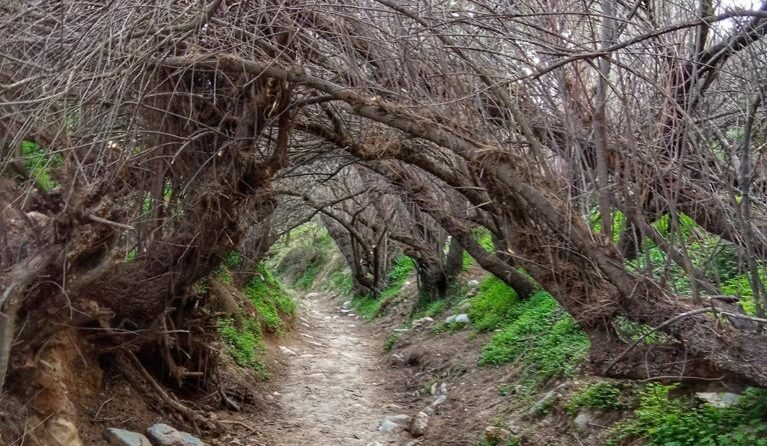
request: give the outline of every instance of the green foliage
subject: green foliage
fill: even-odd
[[[577,325],[574,319],[562,309],[547,292],[538,292],[533,294],[529,300],[523,301],[516,300],[509,302],[510,308],[503,313],[505,317],[498,319],[504,323],[499,331],[484,348],[479,361],[484,365],[497,365],[519,360],[526,366],[523,372],[522,380],[532,384],[538,384],[555,377],[572,376],[586,357],[590,344],[587,336]]]
[[[364,319],[369,321],[376,317],[379,313],[382,305],[384,302],[381,298],[377,299],[373,297],[365,295],[357,295],[352,298],[352,308]]]
[[[415,261],[406,256],[402,255],[395,259],[387,280],[388,286],[380,295],[378,298],[364,295],[360,296],[354,296],[352,299],[352,306],[360,316],[367,320],[371,320],[379,315],[381,309],[386,302],[399,293],[409,275],[411,274],[415,266]]]
[[[279,240],[272,248],[272,254],[269,261],[274,270],[285,282],[302,291],[308,290],[315,286],[315,282],[319,274],[328,264],[336,247],[328,232],[321,224],[310,222],[295,228]]]
[[[233,270],[239,268],[242,263],[242,257],[240,253],[236,250],[232,250],[228,254],[223,263],[229,270]]]
[[[737,291],[737,295],[744,296],[744,306],[748,306],[745,302],[753,302],[747,277],[742,274],[735,245],[707,232],[686,214],[679,214],[676,229],[670,215],[664,215],[653,223],[653,227],[676,249],[681,251],[682,245],[691,262],[711,283],[724,283],[727,289],[728,281],[733,289],[727,292]],[[632,269],[643,272],[666,282],[671,289],[680,294],[689,294],[691,290],[690,280],[684,268],[667,258],[664,252],[650,240],[645,240],[643,252],[626,266]]]
[[[280,332],[284,328],[285,320],[293,317],[295,313],[295,303],[282,286],[274,277],[263,262],[257,265],[257,273],[245,289],[244,293],[256,309],[262,322],[267,330],[273,332]]]
[[[448,305],[447,301],[443,299],[435,300],[426,303],[418,313],[413,318],[433,317],[432,318],[442,313],[446,309]]]
[[[620,211],[615,211],[613,215],[612,229],[613,233],[613,242],[617,243],[623,230],[627,224],[627,220],[624,214]],[[591,226],[594,231],[600,233],[602,232],[602,224],[601,215],[596,207],[592,212],[591,217]]]
[[[523,379],[535,384],[557,376],[571,376],[585,358],[589,347],[588,338],[571,317],[562,309],[548,293],[542,292],[534,293],[529,300],[519,300],[514,290],[494,276],[488,276],[480,284],[478,293],[472,300],[469,314],[475,328],[480,331],[500,330],[483,350],[480,360],[480,364],[499,365],[521,359],[526,366]]]
[[[725,408],[717,408],[707,404],[703,404],[689,397],[670,398],[669,394],[677,385],[649,384],[640,394],[639,406],[634,413],[634,417],[617,425],[614,429],[607,445],[618,445],[630,439],[643,438],[646,445],[656,446],[767,446],[767,392],[763,389],[749,389],[735,405]]]
[[[235,361],[241,366],[251,368],[259,372],[262,376],[266,377],[266,370],[264,364],[257,358],[265,351],[260,325],[256,319],[246,319],[242,328],[236,327],[233,320],[228,318],[218,320],[218,329],[227,350]]]
[[[57,186],[51,176],[51,167],[57,167],[61,164],[61,160],[58,155],[52,154],[33,142],[24,140],[21,144],[22,154],[25,160],[27,170],[37,186],[44,191],[49,191]]]
[[[470,318],[475,328],[480,331],[488,331],[496,329],[512,321],[519,316],[520,307],[518,303],[516,292],[502,281],[494,276],[490,275],[481,281],[477,295],[473,298],[469,312]]]
[[[721,289],[723,293],[739,297],[741,305],[746,313],[751,315],[755,315],[755,306],[753,290],[751,286],[750,277],[748,274],[741,274],[731,278],[722,284]],[[760,281],[767,287],[767,269],[763,266],[758,267],[758,276]]]
[[[565,407],[567,411],[574,414],[581,408],[589,408],[604,411],[614,411],[626,409],[626,404],[621,400],[621,396],[623,389],[620,384],[609,382],[598,382],[588,387],[581,392],[574,395],[568,402]]]
[[[480,245],[484,249],[489,252],[495,252],[495,248],[490,231],[483,227],[479,226],[472,229],[472,236]],[[469,255],[467,251],[463,252],[462,268],[465,272],[470,267],[476,263],[473,258]]]
[[[415,261],[409,257],[401,255],[394,260],[394,261],[390,272],[387,279],[388,287],[384,292],[397,288],[392,294],[396,294],[402,286],[415,267]]]
[[[344,296],[347,296],[351,294],[353,287],[353,280],[351,274],[347,269],[342,271],[336,271],[330,275],[328,281],[330,289]]]
[[[386,352],[390,352],[394,347],[398,341],[399,340],[399,336],[397,334],[393,334],[387,338],[384,344],[384,349]]]

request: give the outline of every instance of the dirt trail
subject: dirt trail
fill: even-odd
[[[385,416],[397,413],[397,406],[393,404],[393,395],[388,394],[383,386],[384,379],[378,364],[377,353],[382,346],[372,341],[377,338],[361,320],[340,314],[337,304],[329,296],[311,294],[301,301],[295,341],[288,346],[296,354],[281,352],[287,363],[288,373],[280,388],[280,402],[285,413],[277,444],[284,446],[306,445],[345,446],[377,444],[403,444],[407,442],[406,434],[385,434],[377,431],[378,424]]]

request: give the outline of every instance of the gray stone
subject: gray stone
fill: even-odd
[[[536,416],[546,413],[553,403],[557,396],[555,389],[548,392],[531,407],[528,413],[529,415]]]
[[[585,409],[580,411],[574,419],[574,423],[577,429],[582,432],[585,432],[591,429],[591,424],[594,420],[594,415],[590,410]]]
[[[412,420],[412,417],[408,415],[404,414],[400,414],[398,415],[386,416],[384,420],[387,420],[394,423],[402,426],[406,426],[410,424]]]
[[[380,442],[376,441],[368,442],[366,446],[383,446]]]
[[[416,446],[421,445],[421,441],[419,440],[412,440],[404,444],[404,446]]]
[[[434,408],[431,406],[427,406],[427,407],[420,411],[428,415],[429,416],[433,416],[435,413]]]
[[[424,435],[428,426],[429,420],[429,415],[423,412],[419,412],[413,419],[410,428],[410,433],[415,437],[420,437]]]
[[[468,324],[470,321],[468,314],[462,313],[455,316],[454,321],[456,323],[464,324]]]
[[[453,323],[467,324],[470,322],[469,317],[467,314],[463,313],[449,316],[445,319],[445,323],[449,324],[455,322]]]
[[[392,332],[397,333],[406,333],[410,331],[410,329],[406,328],[397,328],[392,330],[394,331]]]
[[[179,431],[166,424],[161,423],[150,426],[147,430],[147,436],[154,446],[205,446],[203,442],[199,439],[186,432]]]
[[[346,314],[348,317],[356,317],[356,314],[352,312],[350,312]]]
[[[417,319],[416,319],[412,321],[411,326],[414,330],[415,329],[422,326],[427,326],[433,324],[434,320],[433,318],[429,317],[425,317]]]
[[[348,310],[351,309],[352,303],[352,302],[350,299],[349,301],[345,301],[342,305],[342,309],[344,310]]]
[[[142,434],[135,432],[117,428],[107,428],[104,435],[109,444],[113,446],[152,446],[148,438]]]
[[[436,395],[447,395],[447,387],[446,383],[441,383],[437,389],[436,390]]]
[[[717,408],[727,408],[737,403],[740,399],[740,395],[728,392],[700,392],[695,394],[696,396],[710,405]]]
[[[282,353],[288,356],[295,356],[296,354],[294,351],[284,346],[278,346],[278,348],[280,351]]]
[[[471,305],[471,301],[469,299],[465,299],[458,303],[458,304],[456,308],[459,310],[463,311],[467,311],[470,309]]]
[[[479,288],[480,283],[476,280],[469,280],[467,283],[467,287],[470,289],[475,289]]]
[[[342,309],[341,308],[340,313],[345,315],[352,312],[354,310],[348,309]]]
[[[396,432],[403,430],[403,427],[398,424],[388,420],[384,419],[379,423],[378,431],[385,433],[389,433]]]
[[[434,408],[435,408],[441,405],[447,400],[447,396],[445,395],[438,395],[433,401],[430,406]]]
[[[305,298],[308,299],[313,299],[318,297],[322,294],[316,292],[312,292],[305,295]]]

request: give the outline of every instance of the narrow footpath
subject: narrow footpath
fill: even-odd
[[[342,314],[332,296],[312,293],[300,301],[294,342],[280,347],[280,353],[287,366],[288,373],[281,385],[279,393],[280,404],[285,412],[279,430],[278,446],[314,445],[329,446],[353,446],[404,445],[411,439],[406,433],[382,433],[377,429],[382,419],[398,409],[384,387],[384,375],[379,368],[377,356],[382,346],[372,341],[376,338],[371,332],[371,328],[356,316]]]

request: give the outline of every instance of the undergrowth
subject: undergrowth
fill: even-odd
[[[47,192],[53,189],[57,186],[51,175],[51,168],[58,167],[61,163],[61,157],[50,153],[35,143],[27,140],[21,142],[22,153],[30,177],[40,189]]]
[[[477,227],[472,231],[472,235],[482,248],[491,253],[495,251],[494,245],[490,231],[483,227]],[[467,251],[463,252],[462,269],[465,271],[477,262],[471,257]]]
[[[267,331],[278,333],[281,332],[285,325],[287,320],[292,319],[295,312],[295,304],[284,288],[266,267],[264,263],[259,263],[257,267],[257,271],[255,276],[244,290],[244,293],[256,309],[261,320]]]
[[[239,366],[251,368],[260,374],[265,379],[268,375],[265,365],[260,359],[261,355],[265,350],[260,324],[256,319],[251,318],[245,319],[241,327],[237,327],[232,319],[228,318],[224,318],[218,320],[218,329],[227,351]]]
[[[650,446],[767,446],[767,389],[749,389],[741,397],[739,401],[730,407],[720,408],[701,403],[690,397],[669,398],[669,394],[677,385],[664,385],[656,382],[647,386],[639,395],[639,405],[632,418],[620,423],[613,428],[611,438],[604,444],[611,446],[626,444],[633,439],[643,439],[643,444]]]
[[[387,338],[384,344],[384,349],[387,353],[388,352],[392,351],[399,339],[399,337],[397,334],[393,334]]]
[[[371,320],[380,314],[381,309],[386,302],[399,293],[408,277],[414,269],[415,263],[412,258],[402,255],[395,259],[387,280],[388,285],[386,289],[382,291],[378,298],[365,295],[357,295],[352,298],[352,306],[359,315],[367,320]]]
[[[527,300],[519,300],[514,292],[501,281],[493,277],[489,277],[482,281],[478,294],[472,301],[470,316],[476,329],[481,331],[498,330],[489,343],[483,349],[480,359],[480,365],[497,365],[518,361],[524,365],[521,379],[529,388],[556,377],[571,377],[586,358],[590,344],[587,336],[577,325],[574,319],[559,306],[550,294],[540,291],[535,293]]]
[[[218,320],[218,329],[227,351],[239,365],[253,369],[265,379],[268,375],[265,365],[260,358],[264,351],[263,332],[281,334],[295,314],[295,304],[280,282],[276,279],[263,262],[257,265],[255,275],[243,291],[254,311],[246,311],[244,307],[240,309],[241,315],[239,325],[231,318],[223,318]],[[216,279],[224,283],[232,284],[229,267],[237,267],[239,263],[239,255],[230,255],[224,263],[215,274]]]
[[[572,396],[565,406],[565,408],[569,413],[573,414],[577,413],[579,409],[584,408],[594,409],[600,411],[617,411],[626,409],[631,403],[627,400],[631,394],[622,384],[610,382],[599,382],[591,385],[582,391]]]

